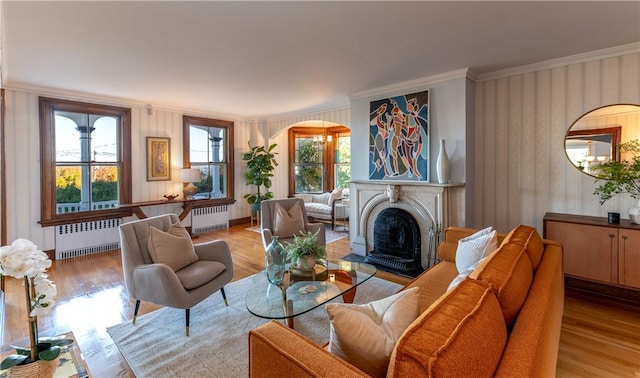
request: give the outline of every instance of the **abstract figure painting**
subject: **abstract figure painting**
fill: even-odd
[[[429,95],[428,91],[421,92],[370,102],[369,179],[409,180],[416,181],[428,181],[429,131],[429,110]]]

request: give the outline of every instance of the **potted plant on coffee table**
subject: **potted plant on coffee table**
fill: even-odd
[[[255,217],[259,209],[260,201],[273,198],[274,194],[269,189],[272,185],[271,177],[273,177],[273,171],[278,164],[275,158],[276,153],[272,152],[278,144],[272,144],[269,146],[252,146],[249,140],[249,151],[243,154],[243,161],[247,161],[247,171],[245,175],[247,185],[255,185],[258,190],[254,193],[248,193],[243,196],[252,207],[252,213]],[[266,191],[261,192],[262,185]]]
[[[601,205],[614,196],[620,194],[628,194],[635,199],[640,199],[640,140],[635,139],[618,145],[621,156],[627,156],[627,159],[615,160],[611,160],[601,164],[594,165],[592,169],[596,178],[597,186],[593,193],[599,196]],[[636,207],[631,208],[629,212],[630,217],[633,223],[640,224],[640,200]]]
[[[317,238],[317,233],[313,234],[310,230],[305,233],[301,231],[299,236],[294,234],[294,240],[285,245],[284,250],[288,260],[296,267],[300,270],[313,270],[318,260],[326,259],[326,250],[324,245],[318,245]]]

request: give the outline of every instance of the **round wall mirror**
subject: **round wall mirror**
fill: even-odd
[[[621,143],[640,138],[640,105],[630,104],[615,104],[601,107],[588,112],[577,119],[568,130],[565,137],[565,152],[570,162],[578,169],[584,173],[594,177],[593,166],[612,160],[620,161],[621,157],[617,146]]]

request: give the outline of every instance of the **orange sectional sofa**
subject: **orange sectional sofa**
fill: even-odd
[[[551,377],[555,375],[564,302],[564,287],[562,265],[562,247],[560,243],[542,239],[534,228],[520,225],[506,235],[499,235],[500,246],[457,286],[447,292],[448,285],[459,275],[455,263],[455,254],[458,240],[477,231],[463,228],[448,228],[445,232],[445,241],[439,246],[439,254],[442,261],[423,273],[403,288],[419,287],[419,303],[421,315],[407,328],[395,346],[387,371],[387,377],[415,377],[432,376],[455,377]],[[278,322],[270,322],[249,332],[249,374],[253,377],[367,377],[365,373]]]

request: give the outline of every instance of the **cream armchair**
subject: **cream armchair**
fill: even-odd
[[[135,323],[141,300],[159,305],[186,310],[186,334],[189,335],[189,322],[190,308],[197,304],[215,292],[220,290],[226,306],[227,301],[223,286],[232,280],[233,274],[233,264],[229,248],[226,242],[220,240],[194,245],[195,252],[199,259],[175,272],[168,265],[153,262],[148,249],[148,243],[151,226],[165,232],[169,231],[173,224],[179,223],[179,217],[174,214],[167,214],[121,224],[119,230],[120,234],[122,262],[125,284],[130,296],[136,300],[133,321]]]
[[[284,210],[288,211],[297,203],[299,203],[301,210],[304,223],[304,228],[303,232],[310,231],[315,234],[317,232],[317,240],[319,245],[326,245],[325,228],[324,223],[309,223],[307,214],[305,209],[304,202],[301,198],[287,198],[285,199],[281,199],[263,200],[261,203],[261,210],[260,214],[261,218],[261,231],[263,242],[265,249],[270,244],[275,233],[274,225],[275,227],[276,208],[276,204],[280,204]],[[284,237],[280,234],[279,240],[283,245],[293,240],[293,232],[290,236]]]

